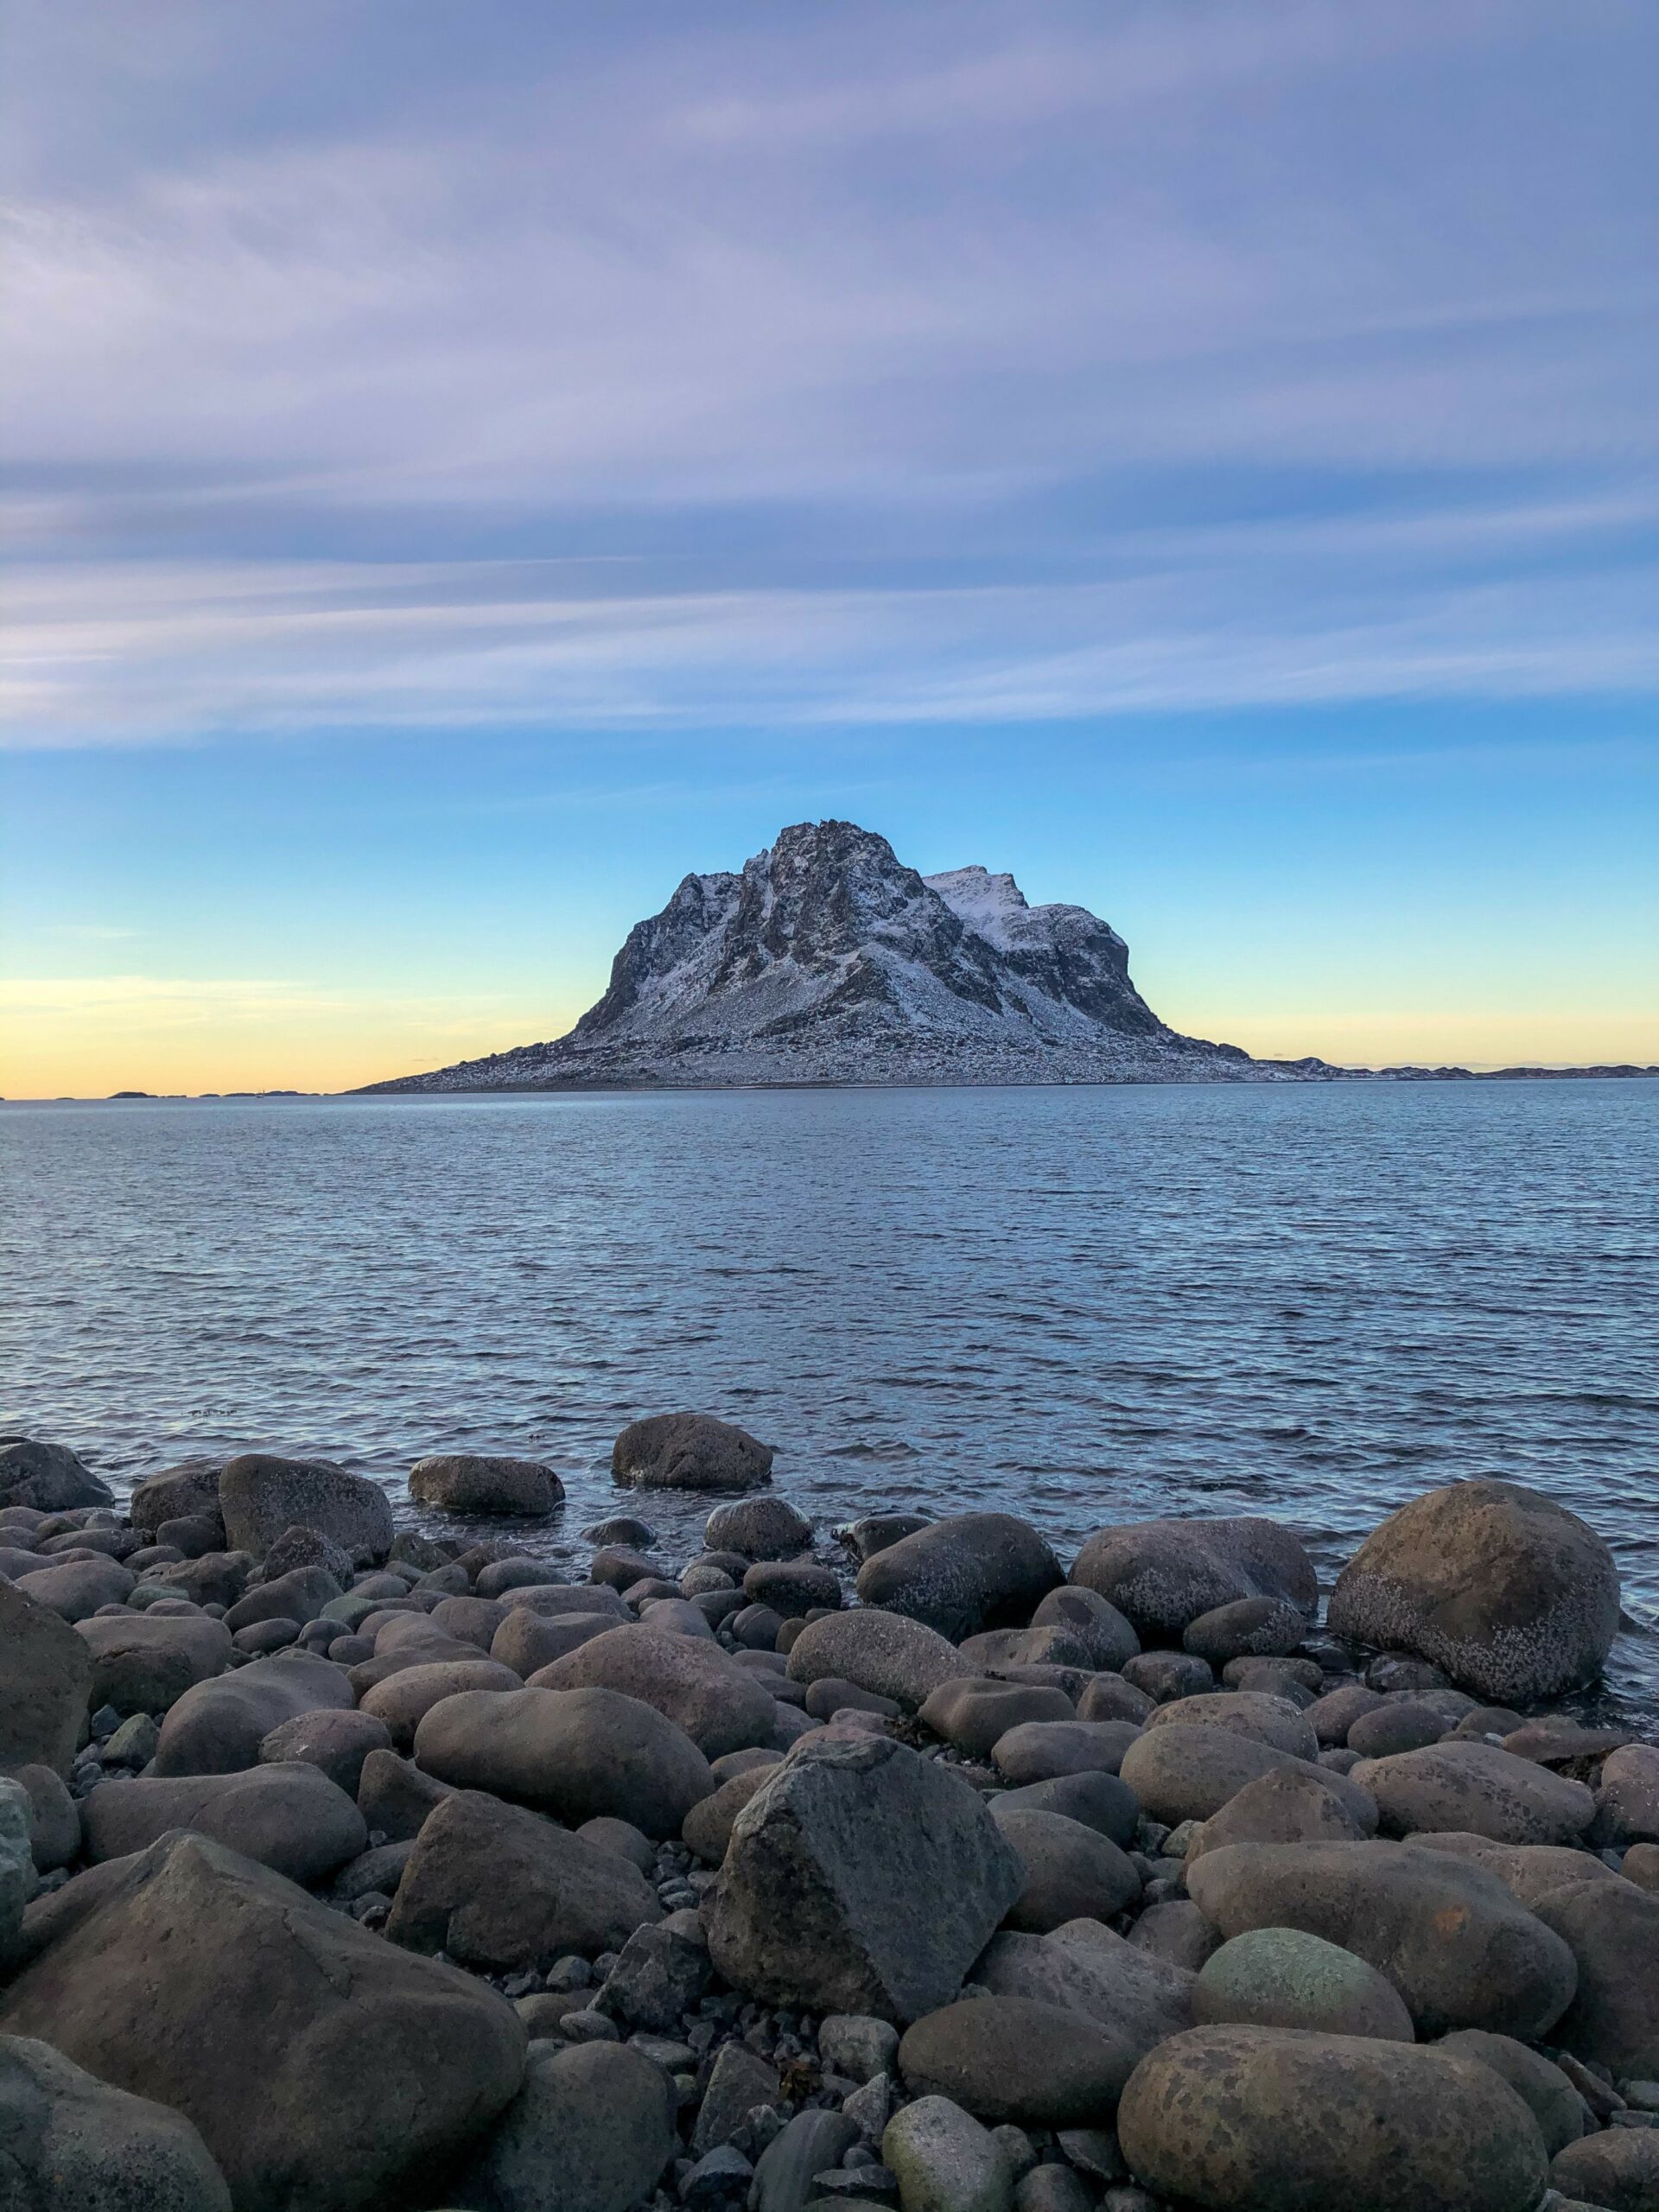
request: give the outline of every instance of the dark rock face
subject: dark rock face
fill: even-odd
[[[612,1454],[612,1478],[623,1485],[698,1491],[746,1490],[768,1483],[774,1451],[741,1428],[703,1414],[679,1413],[649,1417],[631,1424],[616,1438]]]
[[[1534,2212],[1548,2178],[1542,2139],[1527,2107],[1496,2074],[1472,2060],[1389,2041],[1248,2026],[1204,2027],[1172,2038],[1140,2063],[1118,2111],[1120,2140],[1136,2175],[1164,2195],[1225,2208],[1340,2206],[1357,2212]]]
[[[409,1485],[410,1497],[448,1511],[463,1514],[496,1514],[546,1517],[564,1500],[563,1484],[555,1471],[543,1463],[518,1458],[465,1453],[450,1453],[424,1457],[410,1471]]]
[[[1007,1514],[989,1513],[956,1516],[934,1522],[886,1548],[864,1564],[856,1580],[860,1603],[920,1621],[955,1642],[982,1630],[1026,1624],[1039,1602],[1065,1579],[1049,1545],[1028,1523]]]
[[[718,1969],[737,1986],[772,2000],[907,2022],[954,1998],[968,1967],[1022,1887],[1023,1869],[974,1790],[893,1741],[873,1739],[808,1746],[777,1769],[737,1817],[717,1884],[705,1906],[710,1953]]]
[[[1163,1519],[1103,1529],[1085,1544],[1072,1568],[1071,1582],[1096,1592],[1125,1615],[1142,1638],[1178,1643],[1195,1620],[1241,1599],[1264,1598],[1282,1601],[1311,1622],[1318,1598],[1317,1577],[1300,1542],[1291,1532],[1268,1519],[1239,1517],[1211,1520]]]
[[[661,912],[636,925],[614,960],[608,989],[567,1037],[372,1089],[451,1090],[615,1083],[1113,1079],[1167,1076],[1227,1080],[1272,1073],[1238,1051],[1179,1036],[1156,1018],[1129,981],[1125,943],[1097,917],[1071,905],[1030,908],[1011,878],[973,867],[925,879],[899,861],[885,839],[843,821],[789,827],[739,873],[686,876]]]
[[[104,2084],[42,2042],[25,2037],[0,2036],[0,2177],[3,2177],[3,2202],[17,2212],[231,2212],[230,2191],[195,2127],[180,2113]]]
[[[1514,1706],[1593,1680],[1606,1656],[1619,1619],[1618,1572],[1606,1545],[1581,1519],[1535,1491],[1499,1481],[1474,1481],[1430,1492],[1402,1508],[1375,1530],[1339,1577],[1328,1609],[1331,1632],[1383,1648],[1415,1652],[1486,1700]]]
[[[92,1474],[67,1446],[13,1436],[0,1440],[0,1507],[19,1505],[50,1515],[90,1506],[109,1507],[114,1503],[113,1493],[102,1479]]]
[[[247,1453],[229,1460],[220,1474],[219,1500],[230,1545],[258,1557],[292,1525],[314,1528],[341,1545],[358,1566],[375,1565],[385,1559],[392,1542],[393,1529],[390,1500],[378,1484],[328,1462],[297,1460],[264,1453]]]
[[[314,1902],[291,1883],[196,1834],[172,1834],[123,1866],[84,1916],[31,1961],[0,1996],[0,2031],[44,2040],[103,2082],[171,2107],[193,2121],[227,2182],[238,2212],[351,2212],[383,2201],[464,2149],[512,2100],[523,2078],[525,2032],[510,2005],[461,1972],[410,1955]],[[157,1984],[166,1990],[165,2032],[158,2033]]]
[[[0,1580],[0,1769],[40,1763],[60,1773],[67,1772],[77,1747],[93,1673],[92,1657],[85,1641],[59,1614]]]

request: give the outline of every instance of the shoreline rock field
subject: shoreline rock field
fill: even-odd
[[[162,1468],[125,1505],[61,1443],[0,1440],[0,2207],[10,2212],[1659,2212],[1659,1748],[1632,1727],[1587,1726],[1567,1701],[1596,1678],[1618,1624],[1618,1573],[1597,1533],[1536,1491],[1492,1480],[1428,1491],[1380,1525],[1324,1592],[1296,1530],[1261,1516],[1104,1524],[1069,1559],[1017,1516],[875,1513],[828,1529],[772,1487],[772,1446],[706,1414],[665,1413],[623,1432],[613,1468],[634,1510],[594,1527],[587,1578],[537,1554],[535,1527],[563,1510],[558,1476],[537,1462],[435,1451],[411,1463],[411,1489],[457,1532],[399,1530],[383,1489],[336,1465],[262,1451]],[[702,1550],[671,1557],[651,1524],[658,1490],[707,1494]]]

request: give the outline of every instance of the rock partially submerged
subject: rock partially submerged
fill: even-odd
[[[703,1414],[681,1413],[652,1416],[632,1423],[618,1435],[612,1452],[612,1478],[624,1485],[695,1491],[745,1490],[769,1483],[774,1452],[741,1427]]]

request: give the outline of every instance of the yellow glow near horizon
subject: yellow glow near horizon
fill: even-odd
[[[10,1099],[106,1096],[118,1089],[164,1093],[273,1090],[336,1091],[563,1034],[594,992],[532,1007],[481,995],[475,1001],[316,989],[315,986],[257,979],[167,979],[139,976],[0,981],[0,1094]],[[1192,1005],[1166,1009],[1167,1018],[1189,1033],[1224,1039],[1263,1058],[1318,1056],[1340,1065],[1452,1064],[1481,1067],[1521,1065],[1659,1064],[1659,1020],[1651,1010],[1558,1007],[1363,1012],[1279,1006],[1244,1015]]]

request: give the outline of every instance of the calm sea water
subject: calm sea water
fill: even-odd
[[[534,1542],[556,1556],[582,1557],[581,1524],[632,1504],[683,1552],[708,1504],[614,1492],[605,1471],[617,1428],[642,1412],[692,1407],[734,1418],[777,1446],[779,1485],[827,1522],[881,1508],[1016,1510],[1071,1548],[1102,1522],[1152,1514],[1268,1512],[1298,1527],[1328,1573],[1388,1510],[1431,1484],[1491,1472],[1536,1484],[1590,1520],[1619,1555],[1629,1618],[1608,1677],[1615,1700],[1659,1708],[1659,1084],[1578,1081],[1535,1084],[862,1091],[0,1108],[0,1253],[7,1284],[0,1419],[70,1443],[120,1488],[185,1453],[262,1446],[334,1457],[402,1491],[404,1471],[423,1452],[468,1446],[545,1456],[564,1474],[570,1505]]]

